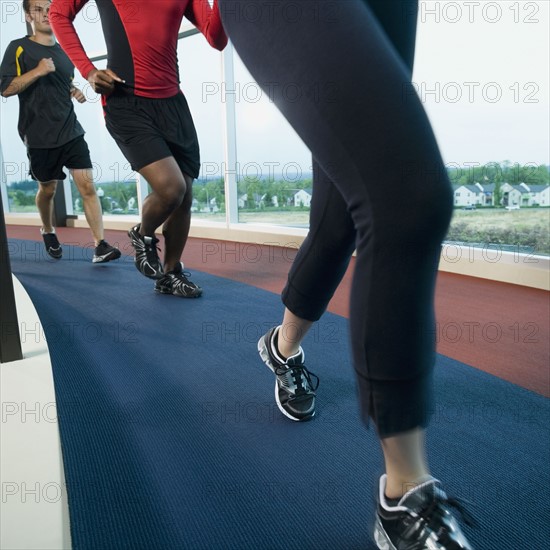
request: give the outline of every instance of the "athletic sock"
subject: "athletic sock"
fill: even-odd
[[[391,507],[396,507],[399,503],[402,497],[396,498],[388,498],[384,492],[384,497],[387,505]]]

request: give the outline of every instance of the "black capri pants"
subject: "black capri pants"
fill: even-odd
[[[219,0],[224,26],[249,71],[263,88],[269,90],[277,106],[310,149],[315,159],[310,231],[295,260],[283,296],[283,302],[297,316],[314,321],[321,316],[347,268],[353,249],[358,250],[351,293],[350,328],[354,366],[357,376],[363,418],[367,422],[372,418],[382,438],[427,425],[433,404],[432,376],[435,354],[434,288],[441,246],[452,214],[452,191],[430,123],[411,82],[417,7],[416,2],[397,0],[372,1],[288,0]],[[281,93],[290,85],[301,90],[290,98]],[[246,16],[249,5],[254,4],[254,18]]]

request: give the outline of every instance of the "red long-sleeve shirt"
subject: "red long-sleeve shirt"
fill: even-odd
[[[211,8],[207,0],[96,0],[101,19],[108,57],[107,66],[126,82],[125,88],[131,93],[141,96],[155,98],[171,97],[179,93],[179,75],[177,55],[177,42],[180,25],[184,16],[199,29],[212,47],[221,50],[227,45],[227,38],[222,25],[216,0]],[[86,54],[73,24],[75,17],[89,0],[53,0],[49,13],[49,21],[61,46],[85,79],[95,67]]]

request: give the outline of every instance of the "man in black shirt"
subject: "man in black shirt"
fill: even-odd
[[[94,263],[103,263],[120,257],[120,251],[106,242],[104,237],[101,207],[93,184],[92,167],[88,147],[83,137],[85,132],[76,117],[72,102],[73,98],[82,104],[86,97],[73,85],[74,67],[67,56],[57,43],[48,20],[49,0],[23,0],[26,21],[32,25],[33,35],[12,41],[6,50],[0,69],[0,92],[3,97],[19,95],[20,105],[18,131],[27,148],[31,177],[38,181],[39,188],[36,197],[36,203],[43,225],[41,231],[48,254],[55,259],[61,258],[62,250],[53,225],[53,200],[58,180],[65,180],[64,165],[70,170],[76,185],[82,195],[85,214],[95,242]]]

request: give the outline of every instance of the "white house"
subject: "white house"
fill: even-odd
[[[537,204],[540,206],[550,206],[550,185],[531,185],[530,188],[532,195],[533,200],[533,204]]]
[[[238,198],[238,208],[241,209],[245,208],[247,204],[248,198],[248,194],[245,193],[239,197]]]
[[[534,185],[529,185],[522,183],[519,185],[525,189],[525,193],[522,194],[522,206],[531,206],[535,205],[546,206],[550,206],[550,186],[542,184]]]
[[[475,183],[475,185],[461,185],[454,188],[454,202],[455,206],[466,206],[470,205],[491,206],[515,206],[517,207],[538,205],[543,206],[550,206],[550,186],[546,184],[540,185],[528,185],[524,183],[516,184],[502,183],[500,187],[501,199],[501,204],[495,204],[494,199],[495,183],[486,184]]]
[[[454,206],[486,205],[484,189],[479,183],[472,185],[461,185],[454,188]]]
[[[528,192],[520,185],[512,185],[508,183],[503,183],[501,187],[502,205],[507,206],[521,206],[522,202],[522,195]]]
[[[493,183],[489,184],[485,184],[481,185],[482,184],[475,184],[481,186],[483,190],[482,197],[481,206],[490,206],[494,205],[494,192],[495,184]]]
[[[263,194],[261,195],[257,193],[252,193],[252,199],[256,208],[261,208],[266,206],[266,202],[267,194]],[[238,208],[247,208],[249,200],[247,192],[238,198]],[[271,198],[271,206],[278,206],[278,200],[276,196]]]
[[[309,208],[310,206],[312,195],[312,189],[301,189],[294,194],[294,206],[297,207],[303,206]]]

